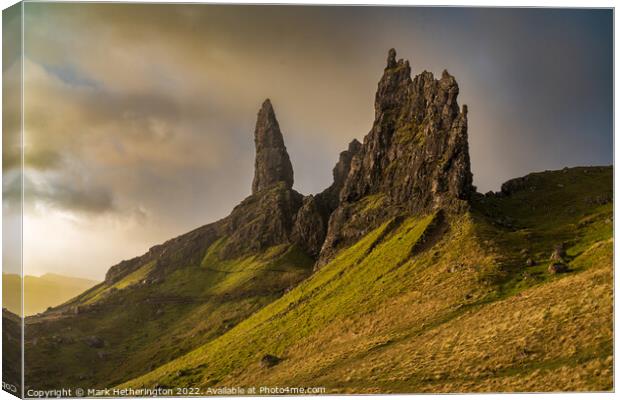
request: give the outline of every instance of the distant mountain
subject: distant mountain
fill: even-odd
[[[71,277],[55,274],[45,274],[39,277],[35,276],[26,275],[24,281],[24,311],[26,316],[31,315],[45,311],[49,307],[58,306],[97,284],[99,282],[80,278]],[[13,274],[3,274],[3,306],[15,314],[20,314],[21,307],[20,300],[21,283],[19,275]]]
[[[58,307],[26,319],[26,384],[37,389],[62,387],[205,388],[232,386],[325,387],[326,393],[382,393],[504,391],[612,390],[613,340],[612,298],[613,208],[612,167],[583,167],[535,173],[506,182],[498,193],[479,194],[472,184],[467,135],[467,107],[457,105],[459,89],[454,77],[445,70],[439,80],[427,71],[412,78],[409,64],[390,50],[375,98],[375,122],[361,144],[355,140],[341,154],[333,172],[334,182],[320,194],[302,195],[293,189],[293,170],[271,101],[266,100],[259,110],[255,130],[256,160],[252,194],[237,205],[229,216],[151,248],[146,254],[111,266],[104,281]]]

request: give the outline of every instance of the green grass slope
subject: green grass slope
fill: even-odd
[[[240,322],[234,328],[160,367],[118,386],[122,387],[323,386],[330,393],[612,390],[612,296],[613,292],[612,267],[612,168],[591,167],[533,174],[515,183],[507,193],[475,197],[470,212],[457,216],[441,214],[397,218],[366,235],[289,292]],[[550,253],[558,243],[566,243],[569,273],[552,274],[547,271]],[[282,362],[269,368],[259,362],[267,353],[279,357]]]
[[[309,275],[312,269],[312,260],[297,248],[284,245],[272,247],[260,254],[251,254],[235,260],[220,260],[217,250],[227,242],[223,237],[209,248],[200,265],[179,266],[159,280],[146,279],[153,266],[149,262],[114,284],[101,283],[54,310],[26,320],[26,379],[30,387],[38,389],[62,387],[68,382],[77,387],[101,388],[120,383],[131,377],[142,375],[216,337],[227,331],[256,311],[280,297],[285,290]]]
[[[65,302],[99,283],[91,280],[77,278],[54,274],[46,274],[41,276],[34,276],[26,275],[24,281],[24,314],[27,316],[36,314],[44,311],[49,307],[53,307],[61,304]],[[12,312],[17,314],[21,314],[21,280],[19,276],[14,274],[3,274],[3,306]]]

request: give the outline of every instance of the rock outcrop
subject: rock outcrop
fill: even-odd
[[[470,195],[473,191],[467,140],[467,107],[460,109],[457,100],[459,89],[454,77],[446,71],[436,80],[430,72],[423,72],[412,79],[409,61],[397,60],[393,49],[388,54],[387,65],[379,82],[375,99],[375,121],[362,143],[354,139],[341,154],[333,170],[333,183],[324,191],[313,196],[304,196],[292,189],[294,178],[293,169],[273,107],[269,99],[265,100],[258,113],[255,131],[256,158],[252,194],[235,207],[228,217],[151,248],[145,255],[121,263],[111,268],[106,277],[106,283],[115,282],[151,260],[156,264],[152,274],[165,275],[166,271],[178,265],[198,265],[208,248],[217,240],[223,240],[219,257],[232,258],[280,244],[296,244],[320,264],[329,260],[340,248],[351,244],[384,221],[397,215],[425,213],[440,209],[448,212],[466,209]]]
[[[371,131],[365,138],[360,154],[352,160],[352,167],[341,197],[342,202],[353,202],[369,194],[385,192],[392,202],[406,205],[412,210],[424,209],[444,203],[450,203],[456,199],[467,200],[472,190],[472,176],[470,169],[467,135],[467,106],[460,110],[457,101],[459,89],[455,79],[445,70],[439,80],[435,79],[432,73],[425,71],[411,80],[409,61],[395,60],[395,50],[389,51],[388,64],[379,83],[375,101],[375,119]]]
[[[267,98],[263,103],[258,115],[255,131],[255,144],[256,148],[255,171],[254,179],[252,185],[252,193],[254,194],[281,182],[289,189],[292,188],[294,179],[292,165],[284,143],[282,134],[271,103]]]
[[[328,188],[314,196],[311,195],[304,198],[304,204],[299,211],[295,221],[295,228],[293,234],[293,241],[298,244],[312,257],[318,258],[325,241],[329,219],[332,214],[338,207],[340,203],[340,194],[344,186],[349,173],[353,157],[359,153],[362,147],[361,143],[356,138],[348,145],[348,149],[340,153],[338,161],[333,169],[333,182]]]
[[[220,238],[224,240],[219,256],[224,259],[237,257],[276,245],[290,243],[297,240],[302,247],[318,255],[317,244],[309,244],[317,241],[321,241],[325,234],[326,216],[316,221],[311,219],[314,208],[308,204],[304,209],[298,222],[296,223],[297,214],[304,203],[304,196],[293,190],[293,170],[271,102],[267,98],[258,113],[255,132],[256,155],[254,180],[252,186],[252,194],[235,207],[229,216],[153,247],[145,254],[130,260],[123,261],[111,268],[106,275],[106,284],[114,283],[149,262],[154,262],[155,267],[150,274],[159,277],[180,265],[198,265],[209,247]],[[319,233],[312,232],[313,226],[318,226]],[[292,234],[295,226],[296,233]]]
[[[348,149],[340,153],[338,162],[333,169],[333,183],[326,189],[318,195],[321,202],[328,208],[330,213],[337,208],[340,203],[340,193],[344,186],[351,168],[351,164],[353,157],[359,154],[362,148],[362,144],[356,139],[355,139],[348,144]]]
[[[265,249],[271,246],[280,244],[291,243],[292,232],[296,215],[302,204],[303,196],[288,187],[286,182],[281,181],[252,195],[241,202],[226,219],[222,234],[228,238],[220,256],[224,258],[233,258],[246,253]]]
[[[371,131],[367,134],[361,147],[351,158],[346,179],[339,194],[339,205],[331,215],[326,240],[321,253],[322,262],[326,261],[340,246],[352,243],[370,228],[374,227],[389,217],[402,212],[423,213],[434,209],[463,210],[473,190],[467,136],[467,106],[460,109],[457,100],[459,89],[454,77],[445,70],[440,79],[435,79],[431,72],[423,72],[412,79],[409,61],[396,60],[396,52],[392,49],[388,53],[387,65],[379,82],[375,100],[375,118]],[[380,206],[359,208],[360,201],[373,195],[371,203],[381,202]],[[361,230],[353,227],[358,225],[366,228]]]
[[[270,100],[266,99],[259,110],[255,130],[255,140],[256,154],[254,179],[252,185],[252,195],[241,202],[224,221],[222,235],[228,238],[220,256],[230,258],[249,252],[258,251],[277,244],[292,243],[293,231],[297,214],[303,203],[303,196],[292,189],[293,181],[293,169],[284,142],[282,133]]]
[[[216,241],[220,236],[226,223],[227,219],[224,219],[201,227],[182,235],[169,240],[161,244],[151,247],[147,253],[129,260],[124,260],[110,268],[106,274],[105,279],[105,284],[113,284],[146,264],[153,262],[154,266],[152,271],[152,275],[162,275],[180,265],[198,265],[204,255],[204,250]]]
[[[319,255],[325,238],[327,227],[327,212],[324,208],[325,206],[318,201],[311,195],[304,198],[302,207],[299,210],[295,218],[292,241],[297,244],[311,256],[315,258]]]

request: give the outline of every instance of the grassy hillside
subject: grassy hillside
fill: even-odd
[[[612,249],[612,169],[591,167],[533,174],[507,187],[505,193],[476,197],[470,212],[457,216],[440,214],[397,218],[384,224],[347,249],[292,290],[221,335],[213,338],[189,353],[120,386],[133,387],[292,386],[323,386],[331,393],[596,390],[612,390]],[[550,253],[562,242],[567,250],[564,260],[570,271],[556,274],[548,272]],[[282,360],[270,368],[259,361],[267,354]]]
[[[22,362],[22,321],[20,317],[3,308],[2,313],[2,380],[6,385],[3,389],[15,395],[21,395]]]
[[[161,280],[146,278],[152,266],[149,262],[112,285],[101,283],[65,304],[39,317],[27,319],[26,332],[26,376],[31,387],[44,388],[62,387],[63,383],[70,382],[80,387],[106,387],[145,373],[226,332],[257,310],[281,296],[284,291],[310,274],[313,262],[295,246],[275,246],[262,253],[231,260],[219,260],[218,251],[226,242],[226,238],[222,238],[211,246],[200,265],[181,266]]]
[[[57,306],[74,297],[97,284],[97,282],[85,279],[70,277],[54,274],[46,274],[38,277],[34,276],[26,275],[24,281],[24,310],[26,316],[45,311],[49,307]],[[20,314],[21,306],[21,280],[19,276],[14,274],[3,274],[3,306],[15,314]]]

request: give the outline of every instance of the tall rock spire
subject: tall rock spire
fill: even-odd
[[[263,103],[258,115],[255,131],[255,145],[256,149],[255,172],[252,188],[253,194],[270,187],[282,181],[289,190],[293,185],[293,170],[288,153],[284,144],[283,137],[270,100],[266,99]]]

